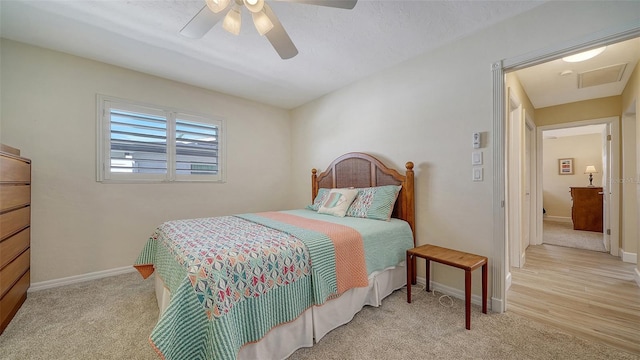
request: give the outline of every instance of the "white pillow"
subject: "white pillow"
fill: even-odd
[[[356,197],[358,193],[358,189],[331,189],[327,197],[318,210],[318,213],[327,214],[340,217],[344,217],[347,210]]]

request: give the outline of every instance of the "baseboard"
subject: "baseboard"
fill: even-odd
[[[634,274],[634,278],[639,288],[640,286],[640,268],[639,270],[636,266]]]
[[[505,302],[501,299],[492,297],[490,300],[490,308],[492,312],[499,313],[503,313],[506,311],[505,306]]]
[[[459,289],[450,287],[433,281],[430,281],[430,289],[455,298],[460,299],[464,301],[465,297],[464,290]],[[478,295],[472,294],[471,299],[471,303],[480,306],[482,305],[482,296]],[[426,279],[423,277],[417,277],[417,282],[419,285],[426,286]],[[492,307],[494,299],[489,300],[488,298],[488,309],[493,311],[494,307]]]
[[[131,266],[126,266],[124,267],[118,268],[95,272],[79,275],[33,283],[29,287],[28,292],[33,292],[57,287],[79,283],[123,274],[127,273],[134,272],[135,268]]]
[[[545,220],[557,222],[561,222],[572,223],[572,218],[570,217],[553,216],[549,216],[545,215],[543,218],[543,220]]]
[[[637,263],[637,253],[634,253],[626,252],[622,249],[619,250],[623,262],[638,264]]]
[[[509,290],[512,283],[512,276],[511,272],[509,272],[506,277],[505,281],[506,291],[508,291]]]

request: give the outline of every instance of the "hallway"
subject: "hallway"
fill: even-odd
[[[543,244],[529,247],[526,252],[527,262],[523,268],[511,268],[512,282],[507,294],[508,303],[507,310],[559,328],[567,332],[585,339],[602,342],[636,354],[640,355],[640,343],[637,338],[640,333],[640,289],[634,280],[633,275],[635,264],[625,263],[619,259],[606,253]]]

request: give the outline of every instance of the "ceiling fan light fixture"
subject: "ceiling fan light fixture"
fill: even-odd
[[[239,35],[241,26],[241,16],[239,7],[234,6],[227,14],[224,19],[222,24],[224,29],[229,32],[235,35]]]
[[[261,11],[256,13],[252,13],[253,22],[259,34],[263,36],[271,30],[274,26],[273,22],[269,18],[264,11]]]
[[[230,0],[206,0],[206,4],[209,9],[214,13],[218,13],[222,11],[226,8],[227,8],[230,2]]]
[[[264,0],[243,0],[243,2],[245,6],[250,12],[254,13],[258,13],[263,10],[264,6]]]
[[[592,58],[602,53],[606,48],[606,46],[590,50],[580,53],[562,58],[563,61],[572,63],[584,61]]]

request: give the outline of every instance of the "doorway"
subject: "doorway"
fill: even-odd
[[[620,122],[616,117],[539,127],[540,140],[541,165],[538,169],[542,174],[541,189],[540,195],[543,199],[543,234],[541,243],[605,252],[618,257],[619,232],[618,219],[619,198],[620,188],[611,181],[619,169],[620,157],[619,153],[620,143],[618,128]],[[562,174],[558,168],[558,163],[562,158],[571,159],[574,168],[571,174]],[[573,197],[579,195],[579,200]]]
[[[539,64],[556,59],[564,55],[636,38],[640,35],[640,27],[631,25],[626,29],[611,29],[573,43],[560,46],[523,57],[500,61],[493,64],[494,100],[494,115],[493,128],[496,139],[505,139],[505,142],[498,141],[494,143],[494,161],[496,165],[494,171],[494,243],[493,258],[496,265],[493,273],[492,310],[500,312],[505,311],[507,307],[506,295],[509,279],[510,255],[511,251],[508,240],[510,222],[514,219],[509,217],[508,206],[510,201],[508,193],[510,182],[505,176],[508,172],[507,167],[508,132],[506,128],[508,113],[505,79],[506,73]],[[543,205],[541,196],[536,196],[541,192],[540,188],[531,201],[536,203],[536,215],[542,216]],[[541,231],[536,231],[536,241],[541,241]],[[536,183],[540,184],[540,175],[539,172],[536,176]],[[536,227],[541,227],[541,222],[536,220]],[[539,164],[540,158],[535,162]]]

